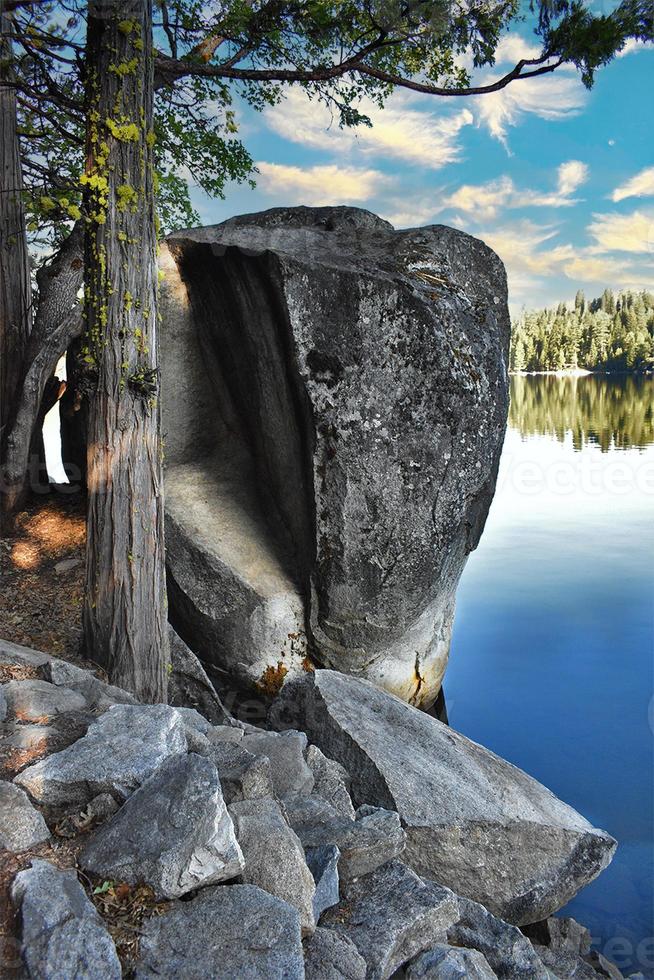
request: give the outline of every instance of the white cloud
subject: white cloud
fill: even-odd
[[[619,58],[635,53],[646,51],[654,51],[654,45],[650,42],[637,39],[629,38],[622,49],[617,56]]]
[[[531,59],[539,57],[541,53],[541,48],[537,45],[517,34],[508,33],[501,38],[497,47],[495,55],[497,64],[509,64],[513,66],[523,59]]]
[[[289,203],[300,203],[308,205],[322,205],[345,204],[365,201],[371,198],[381,189],[388,186],[394,182],[393,178],[373,169],[363,169],[333,165],[319,165],[305,168],[262,161],[255,164],[260,172],[257,182],[260,188],[267,194],[273,196],[281,195]]]
[[[269,128],[282,137],[302,145],[341,154],[351,152],[355,149],[366,154],[394,158],[436,170],[461,158],[460,131],[474,122],[470,108],[464,107],[455,112],[446,111],[440,103],[441,111],[429,111],[428,107],[435,104],[426,96],[419,99],[406,93],[398,92],[388,99],[385,108],[381,110],[368,100],[364,100],[358,108],[373,121],[373,128],[360,126],[355,129],[340,129],[324,104],[309,100],[300,89],[291,89],[282,105],[264,110],[264,117]],[[425,108],[414,108],[418,104]]]
[[[584,163],[577,160],[572,160],[561,164],[558,169],[558,189],[560,196],[567,197],[573,193],[580,186],[587,181],[589,173],[589,167]]]
[[[479,185],[463,185],[446,200],[447,205],[483,220],[493,218],[504,208],[539,207],[566,207],[576,204],[577,200],[571,196],[578,187],[588,179],[588,166],[580,161],[573,160],[561,164],[557,171],[557,186],[556,191],[549,193],[517,188],[511,178],[507,176]]]
[[[615,203],[630,197],[654,196],[654,167],[650,167],[642,170],[613,191],[611,198]]]
[[[578,114],[586,103],[587,93],[576,76],[562,73],[512,83],[499,92],[474,97],[474,109],[478,125],[486,127],[492,136],[500,141],[508,150],[507,135],[509,127],[517,126],[526,114],[531,114],[543,119],[555,121],[573,117]],[[483,79],[486,83],[496,80],[497,76],[490,76]]]
[[[589,233],[594,240],[592,247],[593,253],[614,251],[629,252],[639,254],[654,250],[654,211],[635,211],[626,215],[615,213],[593,215],[594,219],[588,229]]]

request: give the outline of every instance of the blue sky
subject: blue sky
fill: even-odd
[[[498,251],[507,266],[512,310],[569,301],[579,287],[594,296],[604,288],[654,288],[654,47],[630,43],[620,57],[598,73],[594,89],[586,91],[573,68],[514,84],[498,94],[461,99],[441,99],[409,93],[395,93],[382,111],[371,108],[372,129],[340,130],[325,108],[308,100],[300,89],[291,90],[283,103],[260,114],[247,109],[240,111],[241,136],[258,165],[257,189],[229,186],[226,201],[210,200],[195,190],[192,197],[205,225],[231,216],[279,205],[351,204],[373,210],[401,228],[443,222],[482,238]],[[501,40],[496,66],[476,77],[488,79],[533,53],[533,40],[524,24]]]

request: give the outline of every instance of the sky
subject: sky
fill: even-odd
[[[593,89],[587,91],[573,68],[513,84],[497,94],[465,98],[436,98],[409,92],[394,93],[383,110],[367,107],[374,126],[342,131],[327,109],[309,100],[300,89],[290,89],[284,102],[261,113],[243,107],[239,112],[240,135],[258,165],[257,188],[229,185],[225,201],[210,200],[195,188],[191,196],[204,224],[217,223],[233,215],[279,206],[347,204],[369,209],[401,228],[444,223],[483,239],[499,253],[507,268],[512,312],[570,301],[579,287],[592,297],[605,289],[654,289],[654,47],[631,42],[615,61],[598,72]],[[520,58],[538,53],[524,23],[501,39],[495,67],[475,75],[475,81],[496,78]]]

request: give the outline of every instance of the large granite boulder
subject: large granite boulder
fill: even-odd
[[[331,671],[317,671],[311,675],[287,682],[271,710],[271,721],[278,727],[302,728],[324,753],[342,763],[351,775],[354,805],[366,803],[398,811],[408,842],[401,858],[418,872],[485,906],[503,919],[518,925],[541,920],[560,908],[609,864],[617,844],[607,833],[597,829],[533,778],[429,715],[364,681]]]
[[[323,665],[368,678],[414,704],[429,705],[438,693],[447,660],[456,586],[468,554],[478,541],[493,493],[508,404],[506,365],[510,330],[504,269],[498,257],[482,242],[442,225],[399,232],[373,214],[353,208],[288,208],[235,218],[220,225],[171,235],[162,256],[162,400],[167,462],[166,482],[169,591],[175,626],[204,659],[271,694],[286,674],[306,669],[307,635],[312,656]]]

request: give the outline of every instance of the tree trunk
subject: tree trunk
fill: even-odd
[[[23,360],[24,364],[14,406],[7,425],[3,471],[5,491],[3,503],[6,512],[13,512],[24,498],[28,482],[38,482],[38,474],[32,470],[40,464],[39,453],[34,451],[34,441],[48,406],[43,402],[44,392],[59,359],[74,339],[82,334],[82,321],[77,296],[83,282],[83,224],[78,222],[53,259],[39,269],[36,276],[39,289],[37,313]]]
[[[87,160],[84,178],[88,224],[85,258],[86,349],[83,354],[92,387],[89,406],[87,564],[84,628],[85,654],[105,667],[113,683],[123,686],[145,701],[166,701],[168,654],[166,619],[162,462],[158,400],[156,284],[156,241],[152,161],[152,118],[153,74],[151,7],[149,0],[115,0],[110,4],[98,0],[89,4],[87,47]]]
[[[31,303],[30,272],[22,194],[23,186],[17,126],[15,91],[3,83],[11,76],[11,42],[7,35],[11,27],[11,18],[5,7],[4,0],[0,0],[0,497],[0,520],[6,511],[4,461],[7,434],[23,367],[23,360],[30,331],[30,313]]]

